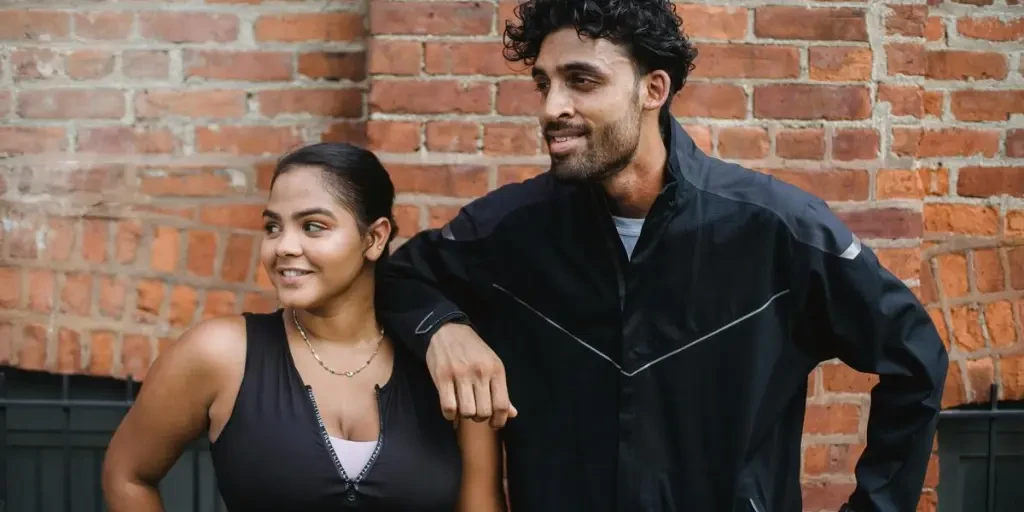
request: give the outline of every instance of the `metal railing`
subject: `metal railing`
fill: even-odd
[[[75,375],[62,375],[4,367],[0,371],[0,511],[51,512],[106,511],[101,488],[102,459],[111,436],[137,395],[140,386],[131,380]],[[210,444],[202,437],[191,444],[159,486],[167,512],[179,510],[193,512],[218,511],[225,510],[217,491],[208,452]]]
[[[998,399],[999,386],[993,382],[990,386],[989,400],[987,407],[948,409],[940,411],[940,422],[947,422],[953,420],[975,420],[982,419],[987,420],[986,432],[987,438],[986,457],[986,473],[985,478],[986,486],[985,512],[995,512],[996,500],[995,496],[996,484],[995,466],[996,462],[996,420],[1015,418],[1024,420],[1024,409],[1001,409]]]

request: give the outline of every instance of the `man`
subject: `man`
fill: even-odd
[[[931,448],[947,366],[947,353],[928,315],[905,285],[881,266],[874,254],[816,197],[764,175],[704,155],[667,112],[672,98],[684,84],[696,54],[666,0],[530,0],[518,7],[519,25],[506,28],[506,57],[529,63],[544,105],[540,120],[551,158],[551,171],[522,183],[505,186],[468,205],[444,229],[421,232],[398,250],[380,278],[380,308],[392,332],[425,357],[447,415],[472,417],[504,427],[511,509],[521,511],[622,511],[795,512],[801,510],[799,471],[807,376],[820,362],[837,357],[857,370],[881,375],[872,395],[866,449],[857,468],[857,486],[846,511],[913,511],[918,500]]]

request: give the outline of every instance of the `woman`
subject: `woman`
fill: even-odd
[[[276,167],[264,216],[266,231],[259,256],[275,288],[282,309],[270,314],[248,314],[205,320],[189,330],[153,363],[137,400],[114,435],[104,462],[103,489],[112,512],[162,511],[157,484],[182,453],[186,444],[207,431],[220,493],[229,511],[284,510],[462,511],[485,512],[504,510],[500,447],[495,433],[486,423],[464,422],[455,429],[441,414],[437,393],[425,367],[383,332],[374,309],[374,267],[386,254],[395,232],[392,211],[394,188],[387,173],[373,153],[347,144],[315,144],[285,156]]]

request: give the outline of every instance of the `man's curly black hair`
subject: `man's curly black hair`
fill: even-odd
[[[518,25],[506,22],[504,44],[504,57],[511,62],[521,61],[531,66],[536,62],[543,39],[553,32],[570,26],[580,34],[596,39],[602,38],[626,47],[633,57],[638,71],[642,74],[655,70],[664,70],[671,78],[670,99],[682,88],[693,66],[698,52],[682,31],[682,20],[676,13],[674,4],[668,0],[527,0],[515,7],[515,15],[522,22]]]

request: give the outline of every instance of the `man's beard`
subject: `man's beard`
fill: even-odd
[[[586,146],[577,152],[564,157],[551,156],[551,170],[556,178],[568,181],[580,181],[601,182],[619,173],[633,160],[639,144],[640,130],[640,107],[634,104],[620,119],[586,134]],[[567,127],[561,123],[554,122],[549,124],[545,129],[552,130]]]

